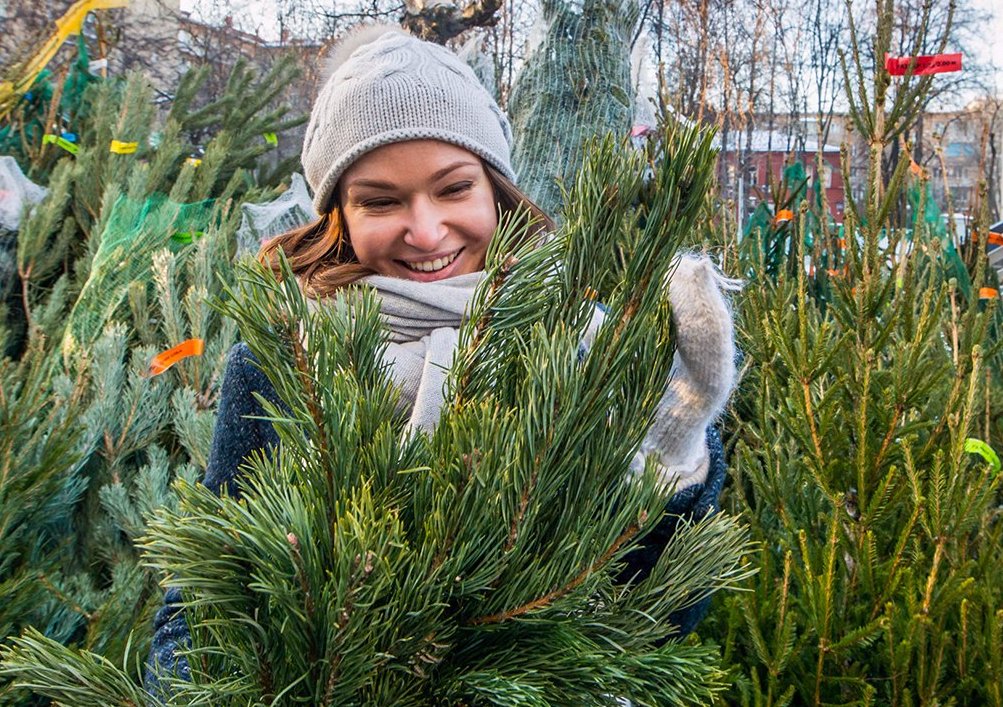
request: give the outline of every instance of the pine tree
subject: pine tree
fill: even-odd
[[[173,685],[172,705],[306,702],[312,704],[617,704],[621,695],[638,704],[704,704],[721,685],[714,649],[671,641],[670,613],[748,573],[739,557],[746,548],[741,529],[724,515],[682,526],[648,577],[617,584],[624,557],[658,521],[668,494],[649,467],[641,477],[628,478],[627,470],[667,379],[673,345],[663,283],[680,240],[700,219],[714,164],[708,136],[669,127],[658,151],[646,156],[607,140],[595,145],[570,195],[564,229],[545,243],[524,243],[525,218],[513,218],[498,229],[451,374],[447,406],[433,434],[407,432],[380,352],[385,337],[374,298],[363,293],[311,312],[288,268],[280,283],[259,266],[243,267],[221,310],[232,316],[285,405],[267,407],[283,445],[275,455],[250,460],[238,499],[179,481],[180,507],[160,510],[145,539],[146,558],[183,589],[194,646],[188,654],[194,680]],[[4,674],[58,701],[81,705],[134,704],[141,694],[112,663],[29,632],[4,653]],[[610,310],[587,356],[579,349],[597,295]]]

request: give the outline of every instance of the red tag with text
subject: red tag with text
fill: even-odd
[[[889,74],[895,76],[906,75],[911,64],[914,60],[913,76],[918,76],[960,71],[962,70],[962,54],[957,52],[952,54],[924,55],[913,57],[893,57],[886,54],[885,59],[885,67]]]

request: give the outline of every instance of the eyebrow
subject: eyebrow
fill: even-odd
[[[396,185],[389,182],[378,180],[361,178],[352,180],[345,185],[346,190],[353,187],[366,187],[382,189],[394,189]],[[461,160],[448,165],[431,175],[431,181],[435,181],[445,176],[451,172],[462,167],[472,166],[476,166],[478,163],[468,160]]]

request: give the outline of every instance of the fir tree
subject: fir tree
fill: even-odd
[[[408,432],[380,354],[385,337],[372,296],[351,296],[311,312],[288,268],[280,283],[258,266],[244,268],[222,309],[232,316],[284,404],[267,406],[282,443],[277,454],[251,459],[237,498],[179,481],[179,510],[162,509],[144,541],[148,560],[184,590],[194,646],[187,654],[194,680],[174,684],[170,704],[615,704],[625,695],[637,704],[703,704],[722,686],[713,649],[672,641],[671,613],[745,576],[743,532],[726,516],[682,526],[647,578],[616,582],[625,556],[658,521],[670,490],[659,486],[653,467],[630,479],[627,470],[664,388],[673,355],[664,282],[680,239],[700,219],[714,164],[708,138],[695,131],[669,128],[658,150],[649,155],[620,147],[610,138],[594,147],[569,197],[564,228],[549,241],[518,246],[524,218],[503,223],[491,244],[485,284],[480,288],[451,373],[448,404],[433,434]],[[29,632],[4,653],[4,674],[58,701],[81,705],[134,704],[141,694],[113,664]],[[597,294],[610,310],[586,355],[579,347]]]

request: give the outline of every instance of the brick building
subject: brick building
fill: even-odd
[[[784,168],[796,161],[803,163],[810,185],[819,178],[818,155],[822,158],[821,173],[822,185],[830,213],[837,223],[842,222],[845,200],[843,178],[839,168],[840,150],[838,146],[824,143],[819,150],[817,140],[798,136],[779,130],[754,130],[733,135],[733,144],[724,144],[719,135],[717,142],[720,150],[719,175],[723,197],[736,203],[740,223],[763,200],[772,201],[773,188],[781,182]]]

